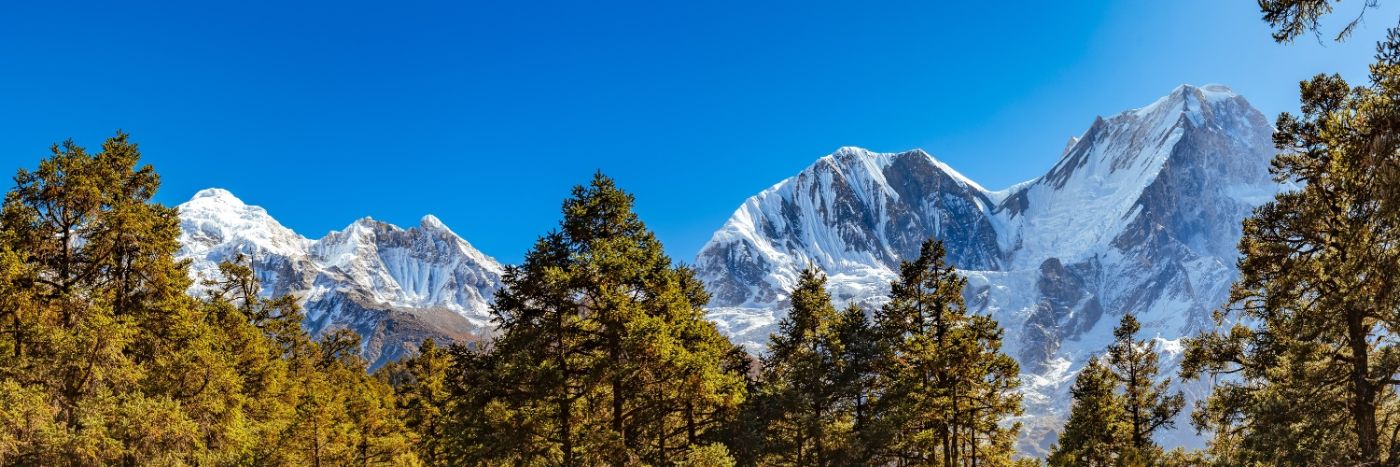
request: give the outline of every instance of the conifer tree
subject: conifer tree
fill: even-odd
[[[669,463],[683,456],[725,417],[731,417],[744,396],[743,376],[725,363],[734,349],[703,316],[700,306],[709,299],[687,268],[675,266],[657,241],[632,211],[633,198],[600,173],[588,186],[576,187],[564,206],[560,228],[539,240],[520,266],[508,268],[492,309],[501,334],[483,351],[461,351],[458,359],[464,382],[491,381],[491,388],[461,388],[461,421],[465,424],[456,448],[484,462],[553,463],[568,465]],[[513,442],[498,443],[507,434]]]
[[[1197,423],[1218,432],[1217,441],[1236,441],[1235,455],[1257,462],[1304,461],[1346,454],[1350,462],[1366,465],[1399,461],[1393,421],[1395,376],[1400,369],[1400,353],[1391,340],[1400,303],[1393,272],[1399,252],[1391,247],[1400,224],[1394,192],[1399,144],[1391,135],[1400,114],[1394,102],[1400,91],[1395,54],[1395,33],[1372,67],[1372,87],[1352,88],[1338,76],[1319,76],[1302,84],[1303,118],[1282,114],[1274,140],[1284,152],[1274,159],[1275,177],[1301,184],[1303,188],[1279,194],[1245,222],[1241,245],[1240,277],[1232,289],[1230,306],[1216,318],[1223,328],[1190,340],[1182,375],[1238,374],[1243,381],[1221,381],[1205,407],[1195,415]],[[1281,442],[1285,435],[1296,441]]]
[[[104,143],[101,152],[91,153],[70,141],[55,146],[35,171],[20,170],[0,214],[0,238],[5,244],[7,296],[0,318],[9,325],[0,348],[0,387],[25,410],[0,414],[0,425],[19,430],[0,436],[11,447],[5,457],[19,463],[133,463],[189,460],[206,451],[206,442],[238,437],[235,416],[224,410],[235,376],[218,353],[220,334],[203,319],[193,299],[184,293],[190,282],[182,265],[174,260],[179,229],[175,210],[150,202],[160,182],[150,166],[137,166],[141,153],[121,132]]]
[[[837,373],[836,384],[838,397],[837,403],[841,410],[849,414],[852,436],[837,461],[841,465],[860,465],[869,463],[873,454],[868,446],[881,444],[874,438],[876,430],[871,429],[872,403],[876,395],[874,385],[876,359],[878,358],[877,335],[864,309],[855,304],[851,304],[840,314],[836,332],[840,347],[836,357]]]
[[[233,262],[219,264],[219,276],[206,281],[208,298],[204,301],[231,336],[229,356],[236,357],[238,373],[243,375],[243,402],[252,444],[238,461],[256,464],[346,465],[387,465],[417,461],[409,437],[396,409],[393,390],[386,382],[366,374],[366,363],[358,355],[360,336],[347,329],[334,330],[315,342],[301,327],[303,314],[291,296],[263,297],[255,273],[241,254]]]
[[[1275,41],[1282,43],[1291,42],[1306,33],[1321,34],[1320,19],[1333,11],[1333,3],[1340,3],[1340,0],[1257,0],[1264,20],[1275,30],[1272,35]],[[1359,13],[1338,30],[1333,40],[1340,42],[1348,38],[1361,23],[1367,10],[1379,6],[1375,0],[1357,2]]]
[[[771,336],[768,354],[764,357],[761,394],[774,404],[767,421],[767,464],[827,466],[840,458],[849,439],[851,421],[838,404],[842,396],[840,359],[844,351],[840,336],[841,317],[831,303],[831,297],[825,289],[826,279],[816,268],[810,267],[802,271],[789,300],[791,305],[786,317],[778,322],[778,332]]]
[[[1050,466],[1072,466],[1101,467],[1121,465],[1120,456],[1130,442],[1130,425],[1126,420],[1122,397],[1117,391],[1118,377],[1111,368],[1102,364],[1098,357],[1093,357],[1079,373],[1071,390],[1073,401],[1070,415],[1048,460]]]
[[[0,212],[0,347],[0,464],[41,465],[309,465],[320,461],[339,465],[413,462],[387,386],[366,376],[363,363],[345,353],[328,360],[300,327],[301,314],[291,298],[262,298],[250,267],[234,263],[220,265],[222,276],[205,284],[210,292],[200,300],[187,293],[191,284],[186,263],[175,261],[180,226],[176,211],[151,201],[160,181],[150,166],[138,166],[140,151],[120,132],[94,154],[70,142],[56,146],[35,171],[20,170]],[[326,429],[307,439],[308,421]]]
[[[419,345],[417,354],[404,360],[387,365],[379,370],[387,378],[394,389],[405,426],[415,434],[415,447],[421,460],[428,465],[440,465],[446,463],[448,458],[445,445],[449,428],[448,414],[453,410],[448,375],[453,362],[447,350],[431,339],[426,339]]]
[[[1142,327],[1132,313],[1126,313],[1114,331],[1115,340],[1107,349],[1109,363],[1123,391],[1123,401],[1130,445],[1139,455],[1151,457],[1159,450],[1152,439],[1152,434],[1160,429],[1174,426],[1174,419],[1184,407],[1184,398],[1182,394],[1168,394],[1169,381],[1155,381],[1159,372],[1158,355],[1153,341],[1138,340],[1136,336]]]
[[[1393,342],[1399,299],[1395,288],[1397,195],[1400,144],[1394,136],[1400,120],[1400,33],[1393,29],[1378,46],[1368,86],[1353,87],[1336,75],[1319,75],[1300,84],[1301,115],[1281,114],[1276,125],[1275,144],[1282,152],[1274,158],[1272,172],[1277,180],[1291,182],[1298,188],[1279,194],[1245,221],[1241,243],[1240,277],[1232,287],[1229,305],[1215,316],[1219,328],[1188,341],[1182,377],[1220,376],[1210,397],[1193,413],[1193,423],[1214,433],[1210,452],[1221,464],[1390,465],[1400,461],[1395,396],[1400,355]],[[1290,42],[1305,33],[1319,33],[1319,19],[1332,11],[1333,0],[1269,0],[1259,4],[1278,42]],[[1361,19],[1359,14],[1338,33],[1335,40],[1344,40]],[[1376,2],[1357,2],[1362,15]]]
[[[882,440],[883,445],[868,447],[881,454],[881,462],[949,465],[1010,464],[1011,444],[1020,424],[1004,425],[1005,418],[1021,413],[1017,362],[1000,351],[1002,331],[991,317],[967,313],[962,294],[967,280],[946,264],[943,243],[931,239],[923,244],[919,258],[901,265],[900,278],[891,284],[890,300],[876,313],[876,331],[880,338],[880,354],[875,381],[880,395],[875,406],[879,425],[870,438]]]

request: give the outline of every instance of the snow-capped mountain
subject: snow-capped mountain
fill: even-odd
[[[1222,304],[1237,273],[1234,267],[1241,220],[1283,188],[1273,182],[1267,171],[1273,152],[1269,120],[1224,85],[1201,86],[1182,86],[1147,106],[1095,121],[1083,135],[1071,139],[1057,161],[1045,175],[998,191],[987,190],[921,150],[890,154],[845,147],[746,201],[700,251],[695,266],[713,294],[711,317],[737,341],[760,350],[785,310],[787,295],[801,269],[812,263],[826,272],[834,298],[874,305],[882,302],[900,261],[915,258],[921,241],[932,236],[945,241],[951,261],[969,278],[966,300],[970,309],[995,316],[1006,330],[1005,350],[1021,362],[1027,409],[1021,452],[1044,453],[1067,411],[1069,382],[1088,357],[1103,351],[1121,314],[1137,312],[1147,337],[1156,337],[1166,354],[1164,374],[1174,373],[1181,339],[1208,323],[1210,311]],[[1166,444],[1191,444],[1194,439],[1184,418],[1177,431],[1164,435]]]
[[[182,226],[180,258],[191,258],[191,274],[197,281],[217,275],[217,264],[241,253],[249,257],[267,295],[293,294],[298,297],[306,313],[306,327],[314,336],[341,327],[355,329],[363,337],[362,354],[375,367],[397,359],[427,337],[448,341],[470,341],[490,332],[489,301],[501,284],[502,266],[451,231],[434,216],[424,216],[417,227],[406,229],[368,218],[360,219],[341,231],[332,232],[318,240],[310,240],[281,225],[262,208],[246,204],[224,189],[205,189],[179,207]]]

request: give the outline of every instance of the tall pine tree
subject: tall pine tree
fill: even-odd
[[[1300,185],[1258,208],[1245,223],[1241,244],[1240,277],[1232,288],[1230,304],[1215,317],[1220,328],[1188,341],[1183,377],[1230,375],[1219,379],[1211,396],[1193,415],[1193,423],[1216,434],[1210,451],[1221,463],[1392,465],[1400,461],[1395,391],[1400,362],[1394,338],[1400,301],[1395,288],[1396,234],[1400,218],[1395,188],[1400,180],[1400,142],[1395,138],[1400,116],[1400,33],[1393,29],[1379,45],[1368,86],[1352,87],[1338,76],[1319,75],[1300,84],[1301,115],[1281,114],[1276,125],[1275,144],[1282,152],[1273,159],[1274,178]],[[1259,4],[1277,42],[1290,42],[1306,33],[1320,34],[1320,19],[1331,12],[1335,0],[1268,0]],[[1343,41],[1361,20],[1358,14],[1335,37]],[[1362,16],[1377,3],[1357,2]]]
[[[1122,454],[1130,443],[1130,426],[1127,419],[1122,397],[1118,392],[1118,376],[1097,357],[1093,357],[1078,374],[1071,390],[1072,406],[1070,415],[1048,460],[1050,466],[1063,466],[1106,467],[1122,465],[1120,461]]]
[[[458,351],[464,381],[491,381],[490,387],[461,389],[465,401],[458,418],[467,424],[455,445],[481,462],[552,463],[567,465],[669,463],[681,458],[724,418],[732,416],[744,397],[743,374],[727,363],[734,349],[703,316],[701,306],[709,299],[688,269],[675,265],[632,210],[633,198],[600,173],[587,186],[576,187],[564,206],[560,228],[539,240],[520,266],[508,268],[493,309],[501,333],[484,352]]]
[[[1138,340],[1137,335],[1142,328],[1133,313],[1126,313],[1114,331],[1114,341],[1107,347],[1108,361],[1123,391],[1123,404],[1128,430],[1129,445],[1136,451],[1136,455],[1155,459],[1160,450],[1152,439],[1152,434],[1160,429],[1173,427],[1175,418],[1184,407],[1184,396],[1180,393],[1168,394],[1169,381],[1156,381],[1159,371],[1159,359],[1154,341]]]
[[[920,257],[901,265],[900,278],[891,284],[890,301],[877,312],[875,325],[880,339],[880,354],[875,381],[880,395],[875,406],[879,426],[870,428],[882,446],[870,446],[884,462],[904,464],[968,465],[1009,464],[1012,443],[1020,424],[1003,424],[1006,418],[1021,413],[1017,362],[1000,351],[1002,330],[992,317],[968,313],[962,295],[967,281],[946,263],[943,243],[931,239],[922,245]]]
[[[810,267],[801,272],[796,286],[789,296],[791,305],[787,314],[778,324],[778,332],[771,336],[768,353],[764,358],[760,396],[771,404],[768,414],[765,464],[826,466],[843,457],[845,448],[850,441],[852,419],[838,404],[841,398],[842,369],[840,359],[844,351],[840,332],[841,316],[837,312],[825,287],[827,278],[814,268]]]
[[[1400,298],[1392,269],[1400,260],[1400,253],[1391,247],[1400,231],[1399,198],[1395,194],[1400,143],[1391,136],[1400,119],[1395,33],[1372,69],[1373,86],[1353,89],[1338,76],[1320,76],[1302,84],[1303,116],[1280,115],[1274,140],[1284,152],[1274,159],[1275,177],[1304,185],[1299,189],[1281,193],[1246,220],[1241,241],[1241,276],[1232,289],[1230,306],[1216,318],[1222,329],[1190,340],[1183,375],[1236,374],[1243,379],[1220,381],[1205,410],[1197,414],[1197,422],[1238,443],[1235,454],[1247,461],[1274,462],[1310,461],[1343,454],[1355,464],[1368,465],[1400,461],[1393,423],[1395,376],[1400,370],[1400,349],[1393,344],[1393,331],[1400,322]],[[1285,436],[1308,442],[1279,442]],[[1311,402],[1296,405],[1297,397]]]

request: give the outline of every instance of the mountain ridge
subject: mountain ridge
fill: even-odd
[[[419,225],[406,229],[368,217],[360,218],[343,229],[330,232],[318,240],[306,238],[279,223],[261,207],[246,204],[227,190],[215,188],[201,190],[179,207],[182,228],[180,258],[191,260],[190,273],[198,283],[217,274],[217,263],[246,255],[268,295],[295,295],[306,313],[306,328],[315,336],[340,327],[354,329],[363,336],[361,352],[374,368],[413,351],[422,339],[431,338],[447,342],[471,342],[491,333],[489,303],[505,270],[499,262],[479,251],[430,213],[419,220]]]
[[[1170,374],[1184,336],[1207,323],[1210,310],[1221,304],[1233,279],[1240,219],[1283,188],[1268,177],[1272,127],[1260,112],[1228,87],[1183,85],[1145,106],[1094,120],[1082,134],[1071,138],[1045,174],[992,191],[921,149],[883,154],[852,146],[843,147],[744,201],[697,255],[694,268],[713,296],[708,316],[724,334],[760,354],[801,268],[815,264],[827,273],[835,300],[878,307],[900,261],[912,257],[926,237],[946,242],[950,260],[969,281],[964,295],[970,310],[994,316],[1006,330],[1006,351],[1021,362],[1027,412],[1020,451],[1043,455],[1068,407],[1067,386],[1080,365],[1108,341],[1114,316],[1130,311],[1138,313],[1146,334],[1160,344]],[[205,189],[180,206],[182,257],[192,259],[191,274],[199,279],[217,270],[217,262],[248,254],[267,294],[294,294],[307,310],[306,328],[317,334],[344,326],[366,336],[361,351],[376,367],[411,352],[423,338],[462,342],[486,338],[492,332],[488,304],[499,285],[504,266],[473,247],[430,213],[407,229],[367,217],[311,240],[278,223],[265,209],[244,203],[225,189]],[[1167,445],[1190,444],[1199,440],[1181,430],[1167,434]]]
[[[1228,87],[1182,85],[1146,106],[1095,119],[1084,133],[1072,139],[1044,175],[991,192],[921,150],[882,154],[846,146],[744,202],[697,255],[695,268],[714,296],[710,313],[733,338],[758,353],[782,313],[797,272],[811,264],[826,272],[834,299],[878,307],[900,260],[916,256],[918,242],[931,236],[946,242],[949,259],[969,281],[964,300],[973,311],[993,315],[1007,331],[1006,351],[1022,363],[1028,430],[1018,447],[1025,453],[1044,453],[1068,405],[1067,386],[1079,366],[1109,340],[1112,317],[1131,311],[1139,315],[1147,335],[1159,338],[1166,350],[1178,348],[1179,338],[1208,324],[1210,310],[1224,303],[1232,279],[1241,219],[1284,187],[1273,181],[1267,170],[1272,154],[1271,127],[1264,115]],[[1196,442],[1193,434],[1169,432],[1170,445]]]

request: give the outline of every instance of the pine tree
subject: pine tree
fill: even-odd
[[[1130,425],[1126,420],[1122,397],[1117,391],[1119,379],[1112,369],[1102,364],[1099,358],[1093,356],[1079,373],[1071,390],[1073,400],[1070,416],[1048,461],[1050,466],[1075,466],[1098,467],[1121,465],[1120,456],[1130,443]]]
[[[830,296],[825,289],[826,277],[810,266],[802,271],[789,299],[791,306],[786,316],[778,324],[778,332],[771,336],[768,353],[763,359],[761,394],[774,404],[767,421],[767,464],[830,466],[840,456],[849,440],[851,422],[838,404],[842,395],[840,359],[844,351],[839,332],[841,317],[832,304]]]
[[[419,345],[417,354],[404,360],[386,365],[377,372],[385,377],[394,388],[404,424],[416,435],[415,444],[420,460],[429,465],[443,465],[448,461],[446,443],[450,426],[447,418],[453,409],[448,374],[452,365],[451,357],[446,349],[437,345],[433,339],[426,339]]]
[[[1017,362],[1000,352],[1002,329],[988,316],[969,314],[961,296],[967,281],[946,263],[943,243],[931,239],[923,244],[919,258],[901,265],[900,278],[891,284],[890,300],[876,313],[876,332],[880,337],[880,356],[877,364],[876,385],[880,394],[875,406],[879,427],[871,427],[873,438],[884,441],[881,446],[867,446],[881,455],[881,462],[951,465],[1010,464],[1011,444],[1020,424],[1003,425],[1005,418],[1021,413]]]
[[[1138,340],[1136,336],[1142,327],[1132,313],[1126,313],[1114,331],[1115,340],[1107,349],[1109,363],[1123,389],[1123,404],[1128,430],[1130,444],[1139,455],[1152,457],[1159,449],[1152,440],[1152,434],[1162,428],[1174,427],[1174,420],[1184,407],[1184,398],[1182,394],[1168,394],[1169,381],[1155,381],[1159,372],[1158,355],[1153,341]]]
[[[34,172],[21,170],[0,214],[0,423],[0,465],[171,465],[314,464],[317,460],[340,465],[415,462],[396,415],[390,390],[365,375],[363,363],[343,352],[329,359],[300,327],[301,315],[292,298],[261,298],[252,269],[237,263],[220,265],[222,276],[205,283],[210,292],[200,299],[187,294],[191,283],[185,263],[174,260],[180,230],[176,210],[151,202],[160,180],[149,166],[137,166],[141,154],[123,133],[104,142],[101,152],[93,154],[70,142],[58,145]],[[302,444],[308,421],[326,429]]]
[[[1265,21],[1275,30],[1272,35],[1274,40],[1281,43],[1291,42],[1306,33],[1321,34],[1320,19],[1333,11],[1332,4],[1340,0],[1257,0]],[[1361,22],[1367,9],[1376,8],[1379,4],[1374,1],[1360,2],[1360,13],[1344,25],[1334,37],[1334,41],[1342,41],[1348,38]]]
[[[387,382],[366,374],[366,363],[358,355],[360,336],[347,329],[334,330],[315,342],[301,327],[303,314],[291,296],[263,297],[256,275],[241,254],[232,262],[219,264],[220,275],[207,281],[206,305],[230,335],[228,356],[234,357],[239,374],[244,375],[242,401],[251,444],[237,459],[238,463],[321,465],[385,465],[417,462],[407,430],[399,416],[393,391]]]
[[[840,345],[836,358],[837,373],[836,382],[837,402],[839,409],[849,414],[852,434],[850,441],[838,458],[837,463],[843,465],[861,465],[870,463],[873,454],[867,446],[878,445],[871,422],[871,406],[876,395],[874,385],[876,359],[878,358],[877,335],[864,309],[855,304],[850,304],[840,315],[836,331],[837,339]]]
[[[734,349],[703,316],[701,306],[709,299],[687,268],[675,266],[654,237],[632,211],[633,198],[600,173],[588,186],[577,187],[564,205],[560,228],[539,240],[520,266],[508,268],[492,309],[502,334],[483,352],[459,352],[464,381],[490,380],[496,388],[461,390],[463,431],[457,448],[482,462],[555,463],[566,465],[669,463],[704,439],[720,418],[731,417],[744,396],[743,376],[725,363]],[[514,440],[497,449],[500,433],[507,433]]]
[[[1182,375],[1238,374],[1244,381],[1220,381],[1205,410],[1195,415],[1198,423],[1224,435],[1216,439],[1236,442],[1235,455],[1261,462],[1323,459],[1345,453],[1350,461],[1364,466],[1400,460],[1392,432],[1398,424],[1383,416],[1394,411],[1394,374],[1400,370],[1400,352],[1389,339],[1400,307],[1400,294],[1392,284],[1398,252],[1389,246],[1400,224],[1395,194],[1398,144],[1389,135],[1400,114],[1394,103],[1400,91],[1395,32],[1372,68],[1373,87],[1352,88],[1338,76],[1320,76],[1302,84],[1303,116],[1280,115],[1274,140],[1284,152],[1274,159],[1275,177],[1305,185],[1300,189],[1279,194],[1245,222],[1241,245],[1240,278],[1231,290],[1231,306],[1216,317],[1222,327],[1233,319],[1233,326],[1190,340]],[[1281,434],[1296,440],[1281,443]]]
[[[1274,140],[1279,150],[1271,170],[1276,179],[1302,186],[1276,196],[1245,221],[1241,243],[1240,277],[1232,287],[1229,305],[1215,316],[1219,328],[1188,341],[1182,377],[1231,375],[1216,381],[1213,393],[1193,415],[1193,423],[1216,434],[1209,451],[1221,464],[1390,465],[1400,461],[1400,444],[1396,440],[1395,375],[1400,366],[1393,340],[1397,302],[1394,283],[1396,213],[1397,153],[1400,147],[1394,136],[1400,117],[1400,33],[1393,28],[1377,48],[1376,62],[1370,66],[1370,86],[1352,87],[1338,76],[1319,75],[1300,84],[1301,115],[1280,114]],[[1259,4],[1277,42],[1290,42],[1305,33],[1320,34],[1319,20],[1331,12],[1333,2],[1322,0],[1268,0]],[[1358,14],[1337,35],[1335,40],[1344,41],[1362,17]],[[1359,2],[1362,15],[1376,3]]]
[[[210,442],[236,436],[235,416],[224,409],[235,376],[217,352],[220,334],[204,319],[193,299],[184,293],[190,282],[182,265],[174,260],[179,229],[175,210],[150,202],[160,182],[150,166],[137,166],[141,153],[121,132],[104,143],[101,152],[91,153],[70,141],[54,147],[36,171],[20,170],[0,215],[0,239],[5,242],[7,294],[0,319],[9,323],[0,351],[0,379],[5,381],[0,399],[13,399],[28,410],[0,415],[0,425],[20,430],[0,435],[11,448],[6,457],[21,463],[112,463],[169,462],[194,459]]]
[[[661,393],[666,395],[657,405],[660,422],[650,425],[660,430],[658,448],[665,460],[722,441],[719,430],[734,422],[746,397],[747,374],[751,361],[743,348],[730,342],[705,315],[704,305],[708,304],[709,296],[692,269],[683,266],[677,269],[678,286],[690,305],[679,309],[680,315],[668,319],[679,338],[677,349],[662,355],[676,363],[656,367],[666,370],[654,376],[664,383]],[[667,446],[676,446],[668,451]]]

